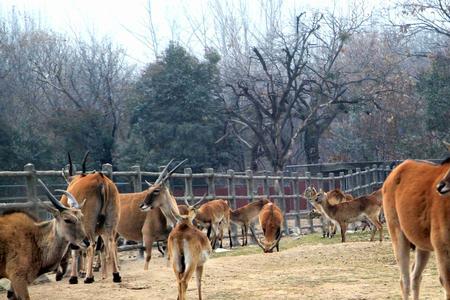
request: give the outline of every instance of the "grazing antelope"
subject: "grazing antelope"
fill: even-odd
[[[450,254],[449,250],[450,240],[450,221],[449,217],[450,207],[450,158],[438,165],[430,162],[407,160],[395,168],[386,179],[382,187],[384,212],[389,232],[392,239],[393,250],[400,269],[401,277],[400,283],[404,300],[408,298],[412,287],[414,299],[418,299],[422,273],[428,261],[431,251],[435,251],[440,280],[445,290],[446,299],[450,299]],[[410,247],[415,246],[416,250],[414,266],[410,277],[409,263]]]
[[[93,264],[97,240],[97,236],[101,236],[104,246],[104,251],[109,265],[112,266],[113,282],[121,282],[121,279],[118,268],[117,248],[116,243],[117,226],[119,219],[120,208],[119,195],[116,185],[107,177],[100,172],[86,174],[86,165],[87,152],[83,160],[82,167],[82,172],[79,176],[73,174],[72,162],[69,154],[69,184],[67,191],[74,195],[76,199],[86,199],[86,202],[82,209],[84,216],[84,226],[90,242],[86,255],[86,274],[85,283],[90,283],[94,282],[93,269]],[[78,283],[78,274],[77,257],[80,251],[72,250],[72,263],[71,276],[69,280],[70,285]],[[107,275],[106,263],[103,263],[102,276],[105,279]],[[61,199],[61,203],[66,206],[68,199],[64,194]]]
[[[278,252],[279,250],[279,242],[282,236],[282,231],[283,215],[280,209],[276,204],[270,202],[264,205],[259,215],[259,221],[265,238],[262,242],[257,238],[252,226],[249,227],[253,237],[259,246],[263,249],[264,253],[271,253],[276,246]]]
[[[69,192],[64,192],[68,199],[69,206],[62,205],[51,193],[41,180],[37,180],[43,187],[53,206],[42,204],[53,216],[52,221],[38,222],[36,218],[26,212],[14,211],[4,212],[0,217],[0,278],[7,278],[12,282],[7,294],[7,299],[29,300],[30,298],[27,286],[39,276],[47,272],[56,270],[70,243],[85,249],[89,244],[83,225],[83,215],[81,210],[84,206],[84,202],[80,205]]]
[[[330,197],[345,197],[344,193],[338,190],[326,193],[321,189],[318,193],[313,187],[309,187],[310,191],[310,196],[308,199],[315,208],[325,214],[331,219],[337,222],[341,229],[341,236],[342,242],[346,241],[345,233],[349,224],[356,221],[362,220],[366,218],[375,225],[370,241],[373,241],[377,229],[380,233],[380,242],[383,238],[382,231],[382,225],[379,220],[379,216],[382,208],[381,194],[379,190],[369,195],[356,198],[352,200],[333,205],[329,204],[334,200]]]
[[[232,222],[240,226],[242,231],[242,246],[248,245],[248,229],[252,220],[256,218],[259,214],[264,205],[270,202],[270,201],[266,199],[256,201],[252,202],[244,206],[234,210],[231,210],[230,218],[231,222]]]
[[[223,228],[228,228],[228,231],[230,243],[230,248],[232,248],[232,242],[230,226],[230,208],[227,200],[217,199],[216,200],[212,200],[200,206],[196,214],[195,221],[197,225],[203,228],[208,228],[208,233],[207,235],[210,239],[210,233],[213,232],[213,238],[211,238],[211,245],[214,250],[218,237],[220,237],[220,247],[222,247]]]

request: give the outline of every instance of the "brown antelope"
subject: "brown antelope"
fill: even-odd
[[[314,207],[325,214],[331,219],[337,222],[341,229],[341,236],[342,242],[346,241],[345,233],[349,224],[356,221],[362,220],[366,217],[375,226],[370,240],[373,241],[377,229],[380,233],[380,242],[383,238],[382,231],[382,225],[379,220],[379,216],[382,208],[381,194],[379,190],[369,195],[356,198],[352,200],[333,205],[329,204],[334,200],[329,197],[345,197],[344,193],[338,190],[326,193],[322,190],[318,192],[312,187],[308,187],[311,191],[309,200]]]
[[[201,282],[203,271],[203,267],[212,252],[211,244],[207,236],[193,225],[192,222],[196,215],[197,210],[195,206],[205,198],[205,196],[201,200],[192,206],[185,200],[188,210],[188,214],[181,216],[181,218],[170,234],[168,240],[168,257],[172,265],[178,284],[178,299],[182,300],[186,299],[186,293],[189,282],[194,272],[196,272],[196,278],[199,300],[202,300],[201,287]]]
[[[232,243],[230,225],[230,208],[227,200],[217,199],[216,200],[212,200],[200,206],[196,214],[195,221],[197,225],[203,228],[208,228],[208,233],[207,235],[209,239],[212,231],[213,235],[211,239],[212,248],[214,249],[218,238],[220,237],[220,247],[222,247],[223,227],[228,229],[230,244],[230,248],[232,248]]]
[[[123,193],[119,194],[121,207],[119,223],[117,228],[119,235],[128,240],[130,240],[138,242],[143,241],[145,247],[146,255],[145,259],[144,270],[148,270],[149,263],[151,259],[153,242],[166,241],[170,232],[173,227],[169,226],[166,218],[160,208],[155,208],[148,211],[144,212],[139,209],[139,206],[151,192],[151,183],[148,189],[142,192],[134,193]],[[184,205],[179,205],[180,214],[187,214],[187,207]],[[159,247],[160,253],[164,253]]]
[[[40,179],[38,181],[43,187],[53,206],[43,205],[54,217],[51,221],[38,222],[36,218],[25,212],[14,211],[4,212],[0,217],[0,278],[7,278],[12,282],[7,294],[7,299],[30,300],[27,286],[39,276],[47,272],[56,270],[70,243],[85,249],[89,244],[83,225],[83,215],[81,211],[85,203],[80,205],[69,192],[65,192],[68,198],[69,207],[61,204],[50,192]]]
[[[113,282],[121,282],[121,279],[118,268],[117,248],[116,243],[117,226],[119,219],[120,206],[119,199],[119,194],[115,184],[107,177],[100,172],[86,174],[86,169],[85,165],[88,151],[83,159],[82,168],[82,173],[79,175],[74,175],[72,171],[72,163],[69,154],[69,184],[67,191],[74,195],[76,199],[86,199],[86,202],[82,209],[84,216],[84,226],[90,242],[86,255],[86,274],[85,283],[90,283],[94,282],[93,269],[93,264],[97,238],[100,235],[103,241],[105,254],[109,265],[112,266]],[[71,276],[68,283],[74,284],[78,283],[78,270],[77,261],[78,251],[74,250],[72,253],[72,263]],[[102,276],[105,279],[107,275],[106,263],[103,263]],[[67,204],[68,199],[64,194],[61,199],[61,203]]]
[[[421,161],[407,160],[395,168],[387,178],[382,187],[384,212],[389,232],[392,239],[393,250],[398,264],[400,268],[401,276],[400,284],[402,289],[403,299],[408,299],[411,287],[414,299],[418,299],[422,273],[428,261],[431,251],[435,251],[441,283],[445,289],[446,299],[450,299],[450,255],[449,251],[450,239],[450,221],[449,217],[450,207],[450,158],[439,164]],[[409,261],[410,247],[414,245],[416,249],[415,262],[410,279]]]
[[[259,215],[259,221],[265,238],[262,242],[257,238],[252,226],[249,227],[253,237],[259,246],[263,249],[264,253],[271,253],[276,246],[278,252],[279,250],[279,242],[282,236],[282,231],[283,215],[280,209],[276,204],[270,202],[264,205]]]
[[[244,206],[234,210],[231,210],[230,221],[240,226],[242,231],[242,246],[248,245],[248,229],[251,223],[259,214],[264,205],[270,202],[270,201],[266,199],[256,201],[252,202]]]
[[[192,225],[192,221],[195,217],[196,211],[196,206],[207,196],[205,196],[198,202],[192,206],[187,203],[188,209],[188,215],[181,215],[175,199],[165,183],[170,176],[184,161],[180,163],[168,173],[167,170],[172,161],[171,160],[161,173],[160,176],[150,188],[151,191],[141,204],[140,209],[145,211],[159,207],[169,222],[173,220],[174,228],[171,232],[168,239],[168,252],[169,258],[175,271],[178,284],[178,299],[181,300],[185,299],[187,284],[195,269],[197,272],[197,285],[199,293],[199,299],[201,299],[201,279],[204,263],[212,251],[210,243],[206,235]]]
[[[321,218],[322,222],[322,231],[323,237],[333,238],[336,233],[337,227],[335,221],[329,218],[322,210],[318,209],[314,208],[310,213],[310,217],[313,218],[317,217]],[[327,197],[327,200],[330,205],[335,205],[344,202],[348,201],[353,200],[353,196],[345,193],[341,194],[337,194],[332,192],[333,197]],[[313,191],[311,188],[307,188],[304,193],[304,197],[309,200],[313,198]]]

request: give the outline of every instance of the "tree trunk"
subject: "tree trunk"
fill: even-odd
[[[317,125],[312,125],[307,127],[305,131],[304,138],[304,147],[306,158],[307,165],[308,164],[314,164],[318,163],[320,158],[319,147],[319,143],[321,132]]]

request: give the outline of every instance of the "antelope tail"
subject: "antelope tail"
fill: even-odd
[[[98,215],[97,222],[97,227],[101,228],[104,224],[106,219],[106,211],[105,200],[107,197],[107,188],[106,188],[104,183],[101,183],[98,187],[100,202],[100,214]]]

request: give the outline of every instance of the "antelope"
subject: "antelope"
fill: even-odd
[[[256,201],[252,202],[244,206],[234,210],[231,210],[230,215],[231,222],[232,222],[240,226],[242,231],[242,246],[248,245],[248,229],[252,220],[256,218],[259,214],[264,205],[270,202],[270,201],[266,199]]]
[[[67,191],[74,195],[76,199],[86,199],[86,203],[82,209],[84,216],[83,223],[90,242],[86,255],[86,277],[83,283],[90,283],[94,282],[93,269],[93,264],[96,246],[97,236],[101,236],[104,244],[104,251],[109,265],[112,266],[113,282],[121,282],[121,277],[118,268],[117,248],[116,243],[117,226],[119,219],[120,206],[119,199],[119,194],[116,185],[108,178],[100,172],[95,172],[86,174],[86,160],[89,152],[87,152],[83,160],[82,167],[82,172],[79,176],[73,174],[72,162],[69,153],[69,183]],[[72,258],[71,275],[69,281],[70,284],[77,284],[78,280],[77,273],[78,269],[77,262],[78,250],[72,250]],[[68,198],[64,194],[60,200],[63,205],[67,205]],[[102,278],[107,278],[106,262],[104,264],[105,268],[102,269]]]
[[[315,208],[327,215],[327,217],[337,222],[341,229],[341,241],[345,243],[346,239],[345,233],[348,225],[350,223],[368,218],[370,222],[376,225],[369,240],[373,241],[377,229],[380,233],[380,242],[383,238],[382,231],[382,225],[379,219],[382,206],[381,195],[379,191],[377,191],[369,195],[360,197],[350,201],[343,202],[338,204],[332,205],[328,202],[334,200],[329,197],[345,197],[344,193],[338,190],[334,190],[333,192],[326,193],[321,189],[318,193],[313,187],[309,187],[311,197],[308,199]]]
[[[56,269],[67,250],[70,243],[82,248],[89,247],[89,242],[84,227],[82,208],[84,207],[85,202],[79,205],[74,196],[68,192],[64,191],[68,199],[68,206],[61,204],[40,179],[38,181],[45,191],[52,205],[42,204],[44,208],[52,214],[54,218],[49,221],[40,222],[33,216],[26,212],[14,211],[4,212],[0,217],[0,278],[6,278],[10,280],[11,284],[7,292],[7,299],[29,300],[30,298],[27,286],[39,276],[45,273]]]
[[[192,221],[195,217],[197,211],[196,207],[206,196],[206,195],[198,202],[191,206],[185,199],[188,209],[188,215],[181,215],[175,199],[166,184],[167,180],[170,176],[185,160],[180,163],[168,173],[167,170],[173,160],[171,160],[166,166],[154,184],[149,189],[149,194],[140,205],[141,211],[147,211],[159,207],[170,223],[174,225],[174,228],[169,235],[168,242],[168,255],[173,267],[178,283],[178,300],[184,300],[187,286],[195,268],[197,272],[197,285],[199,293],[199,299],[201,299],[201,279],[204,263],[212,251],[210,243],[206,235],[192,225]]]
[[[199,300],[202,300],[201,287],[201,282],[203,271],[203,266],[213,251],[208,237],[191,223],[196,216],[197,210],[196,206],[207,196],[205,195],[201,200],[192,206],[185,200],[188,210],[188,214],[182,216],[175,227],[170,234],[168,240],[168,257],[172,265],[178,285],[178,299],[182,300],[186,299],[186,293],[189,282],[194,272],[196,272],[196,277]]]
[[[450,236],[450,221],[448,217],[450,209],[450,159],[447,159],[440,164],[435,164],[430,162],[407,160],[396,167],[390,174],[385,181],[382,188],[384,213],[391,238],[394,252],[401,273],[400,282],[403,298],[408,300],[411,287],[414,299],[419,299],[419,291],[423,271],[429,259],[431,251],[435,251],[440,281],[445,290],[446,299],[450,299],[450,256],[449,252]],[[416,247],[415,263],[410,277],[409,263],[410,247]]]
[[[310,213],[310,218],[318,217],[322,218],[322,230],[323,238],[327,237],[332,239],[336,233],[336,223],[326,215],[323,211],[319,209],[313,208]],[[327,200],[330,205],[335,205],[344,202],[348,201],[353,200],[353,196],[349,194],[337,194],[332,192],[333,197],[328,197]],[[311,199],[313,196],[313,190],[310,188],[306,188],[303,196],[307,199]]]
[[[119,194],[121,207],[119,223],[117,229],[120,235],[127,240],[138,241],[136,242],[143,241],[144,243],[146,254],[144,266],[144,270],[148,270],[149,263],[151,259],[153,242],[157,241],[159,250],[164,256],[164,253],[159,246],[159,241],[166,241],[170,232],[173,227],[169,225],[165,216],[159,207],[144,212],[139,209],[139,206],[153,191],[152,187],[153,185],[147,182],[149,186],[148,189],[142,192],[134,193],[123,193]],[[187,207],[183,205],[179,205],[179,210],[187,212]],[[162,172],[156,182],[161,181],[164,172]]]
[[[229,237],[230,241],[230,248],[232,248],[232,243],[230,225],[230,208],[227,200],[217,199],[216,200],[212,200],[200,206],[196,214],[195,221],[197,225],[204,228],[208,228],[208,233],[207,235],[209,239],[211,231],[214,235],[211,239],[211,245],[214,250],[218,237],[220,236],[220,247],[222,247],[223,230],[224,226],[228,228]]]
[[[278,253],[279,251],[279,242],[282,236],[281,228],[283,221],[283,215],[280,209],[276,204],[270,202],[264,205],[259,215],[259,221],[265,238],[262,242],[257,238],[252,226],[250,226],[250,230],[254,239],[264,252],[265,253],[271,253],[276,246]]]

